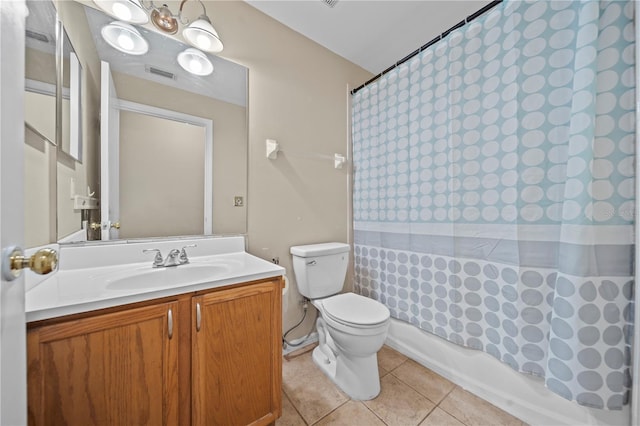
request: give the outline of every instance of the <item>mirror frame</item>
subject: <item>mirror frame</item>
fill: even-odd
[[[64,163],[70,168],[74,168],[74,162],[82,163],[82,138],[83,120],[81,99],[82,99],[83,68],[76,56],[76,62],[69,61],[69,71],[70,76],[69,91],[69,101],[70,105],[69,112],[69,152],[65,151],[63,141],[64,116],[63,112],[64,90],[64,80],[65,70],[64,66],[65,50],[65,37],[71,47],[70,55],[75,52],[73,45],[65,30],[64,25],[56,9],[56,137],[58,160]]]

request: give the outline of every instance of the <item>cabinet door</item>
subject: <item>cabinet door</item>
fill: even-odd
[[[280,417],[281,403],[281,284],[280,280],[215,292],[192,298],[193,308],[192,397],[192,417],[194,425],[226,425],[268,424]]]
[[[177,303],[172,302],[90,317],[42,327],[28,331],[28,391],[29,423],[39,425],[161,425],[178,424],[178,334],[173,332]]]

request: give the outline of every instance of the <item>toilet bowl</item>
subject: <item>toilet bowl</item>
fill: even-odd
[[[390,322],[388,309],[377,301],[351,293],[344,293],[324,299],[311,301],[321,314],[316,323],[319,336],[324,335],[325,346],[321,339],[319,346],[314,350],[313,357],[314,362],[348,395],[354,400],[368,400],[376,397],[380,391],[379,372],[377,362],[377,353],[383,345],[386,338]],[[356,323],[349,311],[335,312],[335,301],[341,302],[345,307],[365,304],[358,309],[362,321]]]
[[[291,250],[298,289],[302,295],[309,298],[319,313],[316,323],[320,343],[313,351],[313,361],[326,375],[354,400],[368,400],[376,397],[380,391],[380,384],[377,360],[377,353],[383,345],[386,338],[390,322],[390,313],[387,307],[372,299],[352,293],[337,294],[342,288],[347,267],[349,246],[340,242],[291,247]]]

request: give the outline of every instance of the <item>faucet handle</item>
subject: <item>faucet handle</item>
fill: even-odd
[[[189,260],[185,249],[188,248],[193,247],[197,247],[197,245],[195,244],[191,244],[189,245],[183,246],[180,252],[180,257],[179,259],[181,264],[189,263]]]
[[[156,267],[163,265],[163,258],[160,250],[158,249],[143,249],[142,252],[145,253],[152,252],[156,252],[156,254],[154,258],[153,266]]]

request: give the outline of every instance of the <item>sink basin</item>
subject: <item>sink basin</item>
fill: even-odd
[[[229,265],[221,264],[188,264],[174,267],[156,268],[152,269],[149,267],[141,268],[131,271],[121,272],[116,276],[107,278],[106,288],[114,290],[127,289],[142,289],[160,287],[166,287],[211,281],[221,274],[226,273],[230,270]]]

